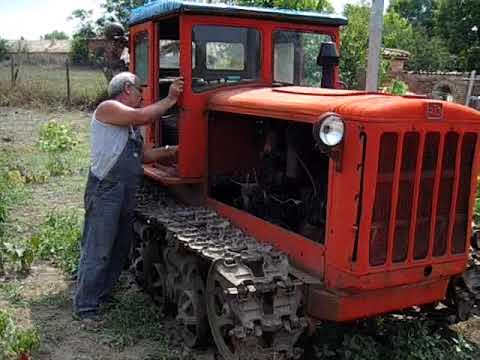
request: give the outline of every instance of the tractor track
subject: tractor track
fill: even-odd
[[[308,324],[301,312],[303,301],[303,283],[290,275],[288,257],[271,246],[260,243],[211,210],[201,207],[193,207],[180,204],[164,190],[147,182],[137,196],[136,221],[134,226],[138,241],[134,244],[132,267],[143,285],[166,314],[176,313],[175,332],[182,335],[182,348],[178,349],[178,359],[216,359],[220,354],[225,360],[236,359],[293,359],[301,357],[303,351],[295,346]],[[207,349],[187,351],[188,348]],[[217,350],[210,346],[213,342]]]

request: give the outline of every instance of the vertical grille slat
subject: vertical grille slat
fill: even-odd
[[[457,254],[465,252],[466,248],[466,239],[468,228],[468,216],[471,181],[471,172],[475,149],[475,145],[477,140],[477,135],[474,133],[466,133],[463,138],[461,151],[460,174],[459,185],[455,212],[454,223],[451,249],[453,254]]]
[[[449,216],[452,199],[454,180],[455,162],[459,137],[458,133],[448,132],[445,138],[442,164],[442,168],[436,214],[434,236],[433,256],[444,256],[447,248],[447,238],[450,220]]]
[[[427,133],[425,141],[425,145],[423,155],[423,159],[420,184],[420,190],[415,233],[414,256],[414,260],[422,259],[426,257],[428,253],[428,249],[430,233],[431,215],[433,195],[435,173],[437,162],[440,138],[440,133]]]
[[[369,261],[371,266],[377,266],[421,260],[426,260],[451,254],[459,254],[466,252],[466,239],[468,232],[468,220],[473,163],[477,138],[477,133],[460,134],[451,130],[445,133],[435,132],[418,132],[411,131],[403,133],[386,132],[381,135],[373,212],[370,234]]]
[[[399,188],[396,215],[392,260],[392,262],[401,262],[406,260],[408,249],[408,242],[411,219],[411,212],[413,203],[413,199],[415,179],[415,172],[417,161],[417,156],[420,139],[418,133],[409,132],[405,134],[404,139],[401,163],[401,174],[399,181]]]
[[[377,181],[375,195],[375,203],[372,220],[370,235],[370,252],[369,257],[370,261],[370,265],[375,266],[385,264],[387,255],[387,247],[389,228],[389,224],[391,205],[391,199],[396,155],[396,151],[398,135],[395,133],[384,133],[381,138],[380,143],[380,149],[378,163]]]

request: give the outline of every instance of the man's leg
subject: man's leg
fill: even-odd
[[[112,253],[113,255],[110,259],[109,273],[106,286],[102,295],[103,299],[108,298],[117,282],[128,258],[132,239],[133,239],[133,218],[135,202],[135,197],[136,189],[127,189],[125,191],[124,204],[120,212],[118,231],[115,240]]]
[[[86,205],[85,226],[82,242],[82,248],[77,285],[77,290],[74,302],[74,311],[80,315],[83,313],[95,312],[98,308],[100,301],[100,297],[108,283],[111,270],[110,265],[111,258],[117,256],[113,250],[118,229],[120,215],[124,196],[123,191],[123,185],[119,183],[109,186],[107,190],[104,184],[100,183]]]

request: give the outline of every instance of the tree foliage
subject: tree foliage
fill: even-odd
[[[341,35],[340,66],[341,78],[348,88],[357,88],[359,85],[359,77],[361,73],[366,67],[366,58],[368,46],[368,26],[370,11],[369,7],[362,5],[356,5],[348,4],[344,10],[344,14],[348,19],[348,25],[342,31]]]
[[[61,31],[55,30],[51,32],[44,35],[43,38],[45,40],[68,40],[69,38],[68,34],[67,34],[63,31]]]
[[[278,8],[298,10],[314,10],[314,11],[330,13],[334,11],[334,9],[329,0],[240,0],[237,2],[239,5],[272,8]]]
[[[480,8],[478,0],[438,0],[438,13],[436,21],[436,33],[446,41],[449,51],[453,54],[458,54],[458,62],[457,66],[468,71],[480,68]]]
[[[429,36],[433,35],[433,31],[435,26],[435,13],[437,9],[437,0],[391,0],[389,10],[389,12],[394,12],[404,18],[414,27],[423,27]]]
[[[103,24],[109,21],[113,21],[115,20],[121,22],[125,26],[127,26],[127,23],[130,12],[133,8],[144,5],[146,1],[144,0],[106,0],[101,6],[105,9],[106,13],[103,17],[99,19],[99,24]]]
[[[0,61],[4,60],[6,58],[8,51],[9,46],[7,41],[4,39],[0,38]]]

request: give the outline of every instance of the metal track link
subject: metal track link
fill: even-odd
[[[300,358],[302,351],[294,346],[308,325],[305,318],[301,316],[303,283],[289,274],[289,264],[287,256],[270,246],[260,243],[211,210],[201,207],[185,206],[179,203],[166,192],[157,186],[151,186],[147,183],[138,193],[136,215],[137,219],[165,234],[164,240],[169,248],[184,249],[207,262],[210,267],[206,281],[205,295],[206,309],[211,331],[218,350],[225,360],[236,359],[287,359]]]

